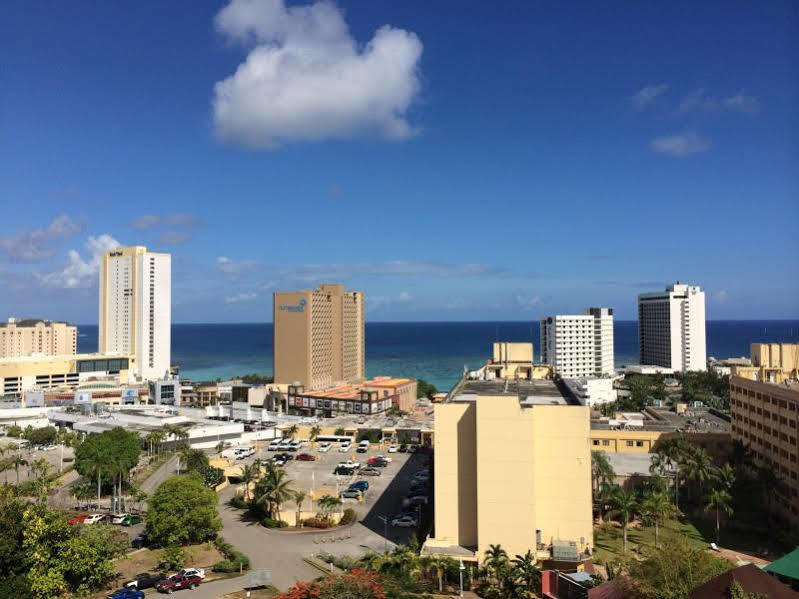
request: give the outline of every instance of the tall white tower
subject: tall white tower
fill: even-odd
[[[171,254],[148,252],[145,247],[137,246],[106,251],[100,264],[98,350],[102,353],[136,356],[136,375],[144,380],[164,378],[169,373],[171,346]]]
[[[615,373],[614,358],[613,311],[609,308],[586,308],[582,315],[556,315],[542,318],[540,322],[540,342],[542,362],[551,364],[557,374],[564,378],[582,378],[599,377],[605,375],[611,376]]]
[[[706,370],[705,294],[699,286],[677,283],[666,288],[665,292],[640,294],[638,298],[640,359],[641,364],[661,366],[679,371]]]

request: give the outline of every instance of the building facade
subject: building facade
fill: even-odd
[[[125,384],[133,382],[135,369],[135,357],[108,356],[97,354],[78,354],[62,356],[34,356],[0,359],[0,389],[3,395],[20,397],[25,392],[34,388],[43,389],[76,388],[84,382],[110,380]]]
[[[587,308],[582,315],[556,315],[542,318],[540,322],[540,342],[542,362],[552,365],[556,373],[563,378],[571,378],[611,376],[615,373],[614,360],[613,311],[608,308]]]
[[[416,402],[417,380],[405,378],[400,379],[382,376],[356,384],[342,384],[319,390],[310,390],[300,385],[289,385],[287,395],[288,408],[304,416],[336,417],[342,415],[369,415],[380,414],[394,408],[407,412],[412,410]]]
[[[274,292],[273,320],[274,324],[274,381],[279,384],[298,384],[307,389],[318,389],[342,382],[357,382],[365,377],[364,296],[362,292],[345,290],[343,285],[325,284],[314,290]]]
[[[774,499],[771,503],[773,511],[795,529],[799,528],[799,384],[795,381],[779,384],[756,381],[733,375],[730,380],[730,404],[732,420],[732,437],[751,449],[756,466],[771,469],[784,483],[773,488]]]
[[[692,371],[707,370],[705,316],[705,295],[700,287],[678,283],[666,288],[664,292],[639,294],[638,300],[640,364],[659,366],[678,371]]]
[[[553,381],[536,381],[531,385],[506,386],[501,380],[492,385],[482,381],[478,383],[464,383],[462,391],[446,402],[435,406],[434,464],[435,512],[434,535],[426,540],[422,552],[428,555],[442,555],[479,562],[490,544],[500,544],[511,556],[532,550],[538,561],[544,563],[555,559],[556,547],[570,547],[577,563],[593,539],[591,496],[589,429],[589,407],[562,398]],[[534,399],[527,392],[539,395]]]
[[[749,364],[733,364],[730,368],[730,374],[753,380],[774,383],[781,383],[787,380],[799,380],[799,344],[791,343],[752,343],[751,348],[751,360]]]
[[[169,375],[171,356],[171,254],[148,252],[145,247],[136,246],[116,249],[105,252],[100,265],[99,292],[98,351],[105,354],[132,355],[136,357],[136,376],[144,380],[164,378]]]
[[[9,318],[7,323],[0,323],[0,358],[24,357],[33,354],[43,355],[47,356],[77,354],[77,327],[64,322],[49,321],[34,319],[19,319]]]

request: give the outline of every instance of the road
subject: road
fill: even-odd
[[[176,453],[145,480],[141,485],[141,489],[149,495],[151,495],[160,484],[175,473],[178,465],[179,454]]]

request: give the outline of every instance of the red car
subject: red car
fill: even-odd
[[[297,454],[296,459],[298,461],[314,461],[315,457],[313,455],[306,453],[302,453],[298,455]]]
[[[159,582],[156,588],[158,592],[164,592],[170,594],[176,590],[189,589],[193,589],[200,585],[203,580],[197,575],[185,576],[174,575]]]
[[[68,524],[71,525],[75,525],[82,524],[86,519],[89,515],[90,514],[79,514],[77,515],[76,515],[72,518],[68,520]]]
[[[378,457],[373,457],[367,460],[368,465],[376,467],[384,467],[388,466],[388,461],[382,458]]]

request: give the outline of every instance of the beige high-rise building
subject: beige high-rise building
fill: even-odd
[[[435,406],[434,469],[435,522],[433,535],[426,540],[422,553],[428,555],[442,555],[480,563],[489,544],[500,544],[510,555],[523,554],[531,550],[539,563],[575,570],[587,556],[586,549],[593,546],[589,430],[589,409],[555,382],[547,380],[464,380],[450,394],[450,399]]]
[[[356,382],[362,380],[365,374],[364,293],[356,291],[347,291],[341,284],[324,284],[315,290],[275,292],[273,309],[274,335],[274,379],[276,384],[289,384],[298,383],[309,389],[317,389],[341,382]]]
[[[46,356],[63,355],[75,355],[77,348],[77,327],[64,322],[47,321],[34,319],[26,319],[22,320],[9,318],[7,323],[0,323],[0,358],[22,357],[37,354]]]
[[[100,265],[99,288],[99,302],[98,351],[104,354],[128,356],[135,355],[137,368],[136,375],[141,379],[158,379],[167,376],[170,370],[171,348],[171,254],[148,252],[145,247],[136,246],[115,249],[105,252]]]

